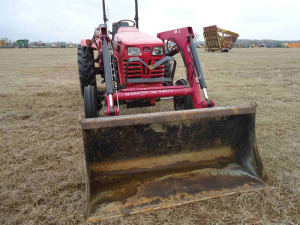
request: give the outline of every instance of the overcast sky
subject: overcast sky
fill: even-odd
[[[194,32],[200,33],[203,41],[202,31],[204,26],[213,25],[239,33],[241,39],[266,39],[289,40],[300,40],[300,0],[221,0],[205,0],[139,0],[139,7],[140,29],[142,31],[154,35],[158,32],[189,26],[193,26]],[[79,43],[80,39],[91,37],[95,27],[102,22],[102,0],[53,0],[49,1],[41,0],[0,0],[1,5],[0,12],[0,38],[7,37],[13,40],[22,39],[28,39],[31,41],[67,41]],[[106,0],[110,23],[124,19],[134,19],[134,0]]]

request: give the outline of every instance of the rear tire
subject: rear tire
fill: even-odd
[[[174,96],[174,107],[175,111],[183,110],[194,109],[192,98],[192,97],[188,95],[186,96]],[[188,82],[184,79],[180,79],[174,84],[177,86],[182,86],[182,85],[186,87],[188,86]]]
[[[93,85],[89,85],[84,87],[84,103],[85,117],[88,118],[94,118],[98,117],[97,102],[97,93],[96,86]]]
[[[94,56],[93,51],[91,48],[87,53],[87,47],[84,47],[80,45],[78,47],[78,64],[79,76],[80,84],[82,95],[84,95],[84,90],[85,86],[91,85],[95,85],[96,87],[96,77],[95,73]]]

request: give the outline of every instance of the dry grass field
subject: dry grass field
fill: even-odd
[[[85,169],[83,147],[80,126],[78,120],[83,113],[83,102],[80,94],[77,67],[77,49],[0,49],[0,224],[84,224],[85,196]],[[206,78],[210,98],[215,100],[217,106],[233,105],[248,102],[258,102],[256,129],[256,134],[259,148],[264,165],[274,188],[266,191],[235,195],[196,203],[174,208],[117,219],[102,223],[105,224],[300,224],[300,49],[234,49],[228,53],[208,53],[199,48],[200,57]],[[148,108],[147,111],[159,111],[172,110],[172,102],[163,101],[156,107]],[[176,77],[184,77],[183,63],[179,63]],[[132,109],[123,113],[134,113]]]

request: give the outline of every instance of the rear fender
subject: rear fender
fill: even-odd
[[[85,47],[89,47],[88,46],[91,41],[91,39],[82,39],[81,42],[81,46]],[[101,41],[98,39],[96,40],[97,45],[95,43],[92,44],[91,47],[93,50],[97,50],[97,46],[98,45],[100,49],[101,45]]]

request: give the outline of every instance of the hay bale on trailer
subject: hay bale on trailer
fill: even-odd
[[[215,51],[228,52],[234,45],[236,41],[239,36],[239,34],[226,30],[219,28],[215,25],[213,26],[204,27],[204,34],[203,32],[205,43],[205,50],[211,52]]]

